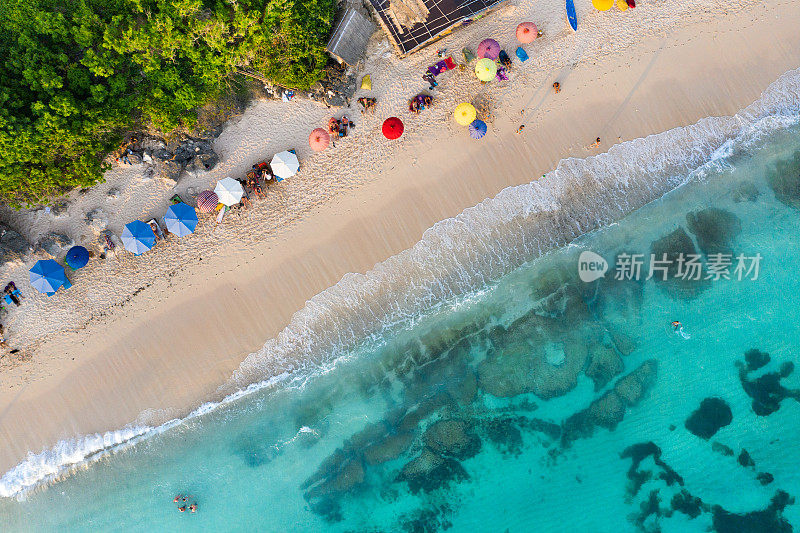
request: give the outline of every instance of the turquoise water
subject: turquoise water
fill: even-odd
[[[222,531],[789,531],[800,524],[800,473],[800,403],[800,372],[791,368],[800,350],[798,298],[800,289],[800,128],[792,126],[737,146],[676,189],[618,221],[522,265],[496,281],[430,308],[425,315],[400,323],[328,364],[292,375],[70,471],[63,479],[0,501],[2,531],[195,530]],[[614,280],[615,260],[622,254],[663,253],[700,254],[706,267],[713,253],[762,257],[757,279],[705,281],[644,280]],[[609,261],[606,277],[586,284],[578,278],[578,256],[589,249]],[[173,496],[187,493],[199,507],[196,514],[178,512]],[[673,331],[673,320],[680,320],[687,338]]]

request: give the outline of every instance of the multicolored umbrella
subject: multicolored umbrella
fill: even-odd
[[[85,247],[79,246],[74,246],[68,250],[65,259],[65,261],[71,268],[76,270],[83,267],[88,263],[90,256],[88,251]]]
[[[330,136],[328,132],[323,128],[315,128],[311,133],[309,137],[309,144],[311,148],[315,151],[321,151],[325,150],[328,146],[330,141]]]
[[[212,191],[208,190],[204,190],[198,195],[197,200],[197,207],[201,212],[210,213],[214,212],[216,208],[219,203],[219,199],[216,193]]]
[[[497,71],[497,64],[493,59],[483,58],[476,61],[475,71],[477,78],[482,81],[487,82],[492,80],[495,78]]]
[[[475,108],[472,104],[468,103],[461,103],[455,108],[454,113],[454,117],[457,123],[463,126],[467,126],[471,123],[476,119],[477,113]]]
[[[133,253],[137,256],[152,248],[155,245],[156,237],[151,227],[142,221],[137,220],[127,224],[123,230],[121,238],[125,248]]]
[[[191,234],[194,230],[198,223],[198,218],[195,209],[185,203],[181,202],[169,207],[164,217],[165,224],[169,232],[181,237]]]
[[[273,173],[278,181],[289,178],[296,174],[299,169],[300,165],[299,161],[295,153],[291,151],[284,151],[273,156],[270,165]]]
[[[403,134],[404,130],[404,126],[402,122],[399,118],[395,117],[390,117],[385,120],[382,126],[382,132],[384,136],[388,139],[392,140],[397,139]]]
[[[522,22],[517,26],[516,31],[516,37],[520,43],[524,44],[528,44],[534,41],[538,36],[538,29],[534,22]]]
[[[478,45],[477,52],[477,56],[480,58],[486,58],[494,60],[497,60],[501,49],[499,44],[496,40],[488,38],[484,40]]]
[[[227,177],[218,181],[214,191],[218,198],[220,203],[227,206],[232,206],[238,204],[244,194],[243,186],[236,180],[230,177]]]
[[[475,119],[469,126],[469,132],[471,137],[475,139],[480,139],[485,136],[487,130],[487,126],[485,122],[479,119]]]
[[[51,296],[61,287],[69,288],[71,285],[68,280],[65,273],[64,268],[53,259],[39,260],[30,270],[30,283],[38,291]]]

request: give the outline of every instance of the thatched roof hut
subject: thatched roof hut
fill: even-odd
[[[326,48],[329,53],[341,63],[354,65],[363,57],[367,42],[377,28],[367,12],[360,3],[346,2],[339,14],[339,18]]]

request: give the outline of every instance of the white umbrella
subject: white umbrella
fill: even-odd
[[[284,151],[275,155],[272,159],[270,165],[273,172],[279,181],[290,177],[297,173],[300,165],[297,157],[295,153],[288,151]]]
[[[239,203],[244,193],[243,189],[240,183],[234,179],[229,177],[226,177],[218,182],[214,190],[218,197],[219,202],[227,206],[232,206]]]

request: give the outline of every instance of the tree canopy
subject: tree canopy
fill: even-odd
[[[197,121],[197,109],[223,95],[237,70],[247,68],[278,84],[304,90],[319,80],[327,60],[324,49],[336,9],[335,0],[5,0],[0,3],[0,84],[0,198],[13,207],[41,202],[72,188],[90,186],[102,179],[104,155],[118,148],[124,132],[140,128],[168,134],[177,130],[192,130]]]

